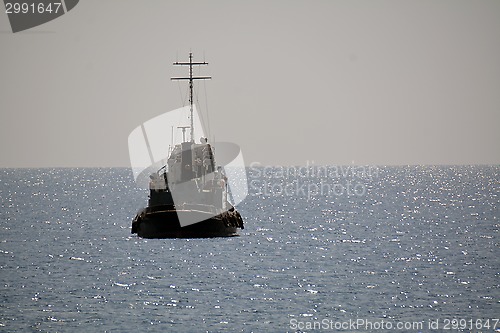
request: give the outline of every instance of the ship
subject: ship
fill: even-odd
[[[193,66],[209,65],[205,62],[193,62],[193,54],[189,52],[189,62],[174,62],[173,66],[189,66],[189,77],[172,77],[171,80],[186,80],[189,84],[189,126],[177,126],[182,132],[182,142],[170,145],[168,160],[156,170],[148,175],[149,199],[146,207],[139,210],[133,219],[131,229],[131,233],[143,238],[201,238],[238,236],[238,229],[244,229],[243,219],[234,206],[230,203],[228,189],[228,179],[223,167],[216,163],[214,146],[210,143],[206,137],[202,137],[197,144],[194,139],[194,114],[195,104],[193,98],[193,81],[212,79],[208,76],[193,76]],[[191,134],[186,138],[186,130]]]

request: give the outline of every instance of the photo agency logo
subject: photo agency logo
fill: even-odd
[[[55,0],[57,1],[39,0],[35,1],[31,0],[11,1],[13,0],[4,0],[5,12],[8,16],[12,32],[14,33],[32,28],[48,22],[61,16],[73,9],[78,4],[79,0]]]
[[[379,168],[375,166],[339,165],[315,165],[313,161],[306,161],[305,166],[264,166],[258,162],[251,163],[249,169],[249,183],[251,195],[278,196],[290,196],[305,197],[309,199],[320,196],[324,197],[343,196],[362,196],[366,195],[369,184],[375,179],[379,177]]]
[[[217,180],[224,183],[228,191],[229,200],[233,206],[242,202],[248,194],[248,184],[243,156],[240,148],[237,144],[226,142],[217,142],[211,145],[217,167],[211,173],[203,175],[204,179],[197,179],[185,181],[180,180],[176,175],[180,175],[185,171],[176,169],[175,163],[171,163],[173,169],[172,174],[158,181],[158,175],[163,171],[163,167],[168,165],[170,155],[174,159],[185,157],[192,162],[183,167],[192,170],[207,167],[210,162],[210,157],[206,156],[191,142],[185,142],[190,135],[190,126],[183,126],[182,119],[187,120],[190,113],[190,105],[160,115],[149,120],[134,129],[128,137],[128,143],[130,162],[134,178],[138,186],[142,188],[156,188],[156,183],[160,186],[168,186],[175,206],[182,207],[184,203],[192,202],[193,198],[197,198],[198,204],[213,205],[213,198],[209,196],[205,197],[199,195],[198,184],[206,183],[207,179]],[[194,104],[193,107],[193,125],[196,130],[196,137],[202,136],[196,144],[206,144],[207,140],[200,120],[200,116]],[[199,222],[207,218],[205,216],[198,220],[192,216],[184,216],[178,214],[180,225],[185,226]],[[213,216],[219,214],[214,212]],[[180,151],[181,153],[173,154]]]

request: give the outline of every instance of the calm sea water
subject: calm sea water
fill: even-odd
[[[395,331],[398,325],[408,325],[402,331],[494,331],[495,319],[500,317],[500,261],[499,240],[500,166],[470,166],[442,167],[417,167],[339,168],[316,169],[311,172],[286,168],[252,168],[248,170],[250,194],[239,207],[246,226],[240,237],[213,239],[142,239],[130,234],[131,218],[147,201],[147,191],[136,188],[129,169],[0,169],[0,267],[0,332],[140,332],[144,331],[175,332],[229,331],[234,332],[341,331]]]

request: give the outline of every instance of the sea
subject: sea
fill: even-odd
[[[500,166],[353,166],[268,167],[255,165],[246,169],[247,196],[237,207],[244,219],[245,227],[237,237],[197,239],[143,239],[131,233],[131,222],[137,211],[147,204],[148,191],[135,185],[130,169],[123,168],[0,169],[0,332],[399,332],[500,332],[500,302]]]

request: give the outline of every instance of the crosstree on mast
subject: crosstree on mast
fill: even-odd
[[[190,107],[190,136],[191,142],[194,142],[194,132],[193,111],[193,106],[194,102],[193,97],[193,80],[202,80],[211,79],[211,76],[203,76],[193,77],[193,66],[204,65],[208,65],[208,62],[193,62],[192,51],[189,54],[189,62],[174,62],[173,65],[181,65],[189,66],[189,77],[172,77],[171,80],[189,80],[189,87],[190,95],[189,99]]]

